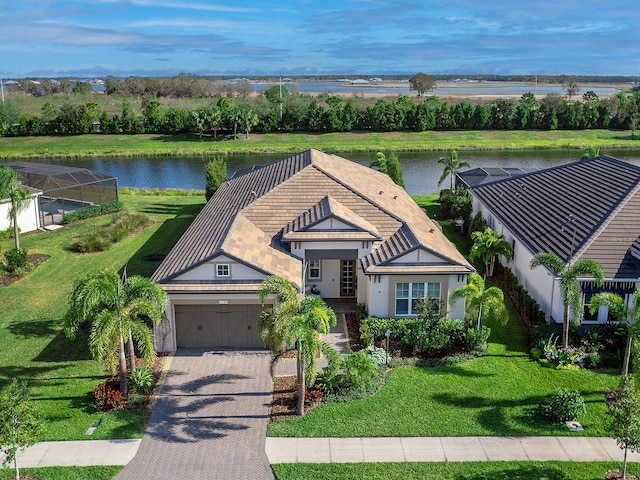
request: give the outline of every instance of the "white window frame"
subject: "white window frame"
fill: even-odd
[[[433,299],[437,301],[438,311],[440,308],[442,289],[441,282],[399,282],[395,284],[394,299],[394,310],[395,316],[417,316],[418,314],[415,309],[416,303],[418,299]],[[398,313],[398,300],[406,300],[407,302],[406,312]],[[398,296],[398,289],[400,285],[406,285],[407,287],[402,287],[402,296]],[[437,287],[438,296],[430,295],[430,293],[435,294],[436,285]],[[417,293],[422,290],[421,294]]]
[[[226,263],[219,263],[221,264],[216,264],[216,277],[225,278],[226,278],[231,276],[230,271],[230,264]],[[226,273],[222,272],[222,269],[226,269]]]
[[[308,259],[307,262],[307,280],[321,280],[321,259]],[[312,272],[317,269],[317,275],[313,275]],[[317,262],[317,266],[313,264]]]

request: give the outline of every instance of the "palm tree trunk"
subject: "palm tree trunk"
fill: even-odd
[[[304,412],[305,390],[306,390],[303,360],[302,355],[302,346],[300,341],[297,342],[297,366],[298,388],[298,393],[297,416],[303,416]]]
[[[563,327],[562,348],[567,348],[568,346],[569,328],[569,318],[568,320],[569,309],[568,304],[565,304],[564,308]]]
[[[129,368],[130,372],[134,372],[136,369],[136,361],[135,350],[133,340],[130,331],[130,335],[128,340],[129,362]]]
[[[14,217],[14,215],[12,215],[12,216],[14,232],[14,237],[15,247],[16,249],[20,249],[19,233],[19,228],[17,224],[17,212]]]
[[[625,348],[625,352],[623,362],[621,378],[619,390],[621,394],[629,372],[629,368],[631,349],[632,349],[633,337],[629,331]]]
[[[481,324],[482,308],[482,304],[480,304],[478,310],[477,327],[478,331],[480,328]]]
[[[120,391],[124,397],[128,394],[127,388],[127,365],[125,353],[124,339],[121,331],[120,336],[119,361],[119,369]]]

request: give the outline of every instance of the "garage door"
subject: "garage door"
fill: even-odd
[[[264,308],[260,305],[175,305],[175,319],[177,347],[262,347],[259,340],[258,325],[260,313]]]

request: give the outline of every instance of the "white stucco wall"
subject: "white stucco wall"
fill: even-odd
[[[39,194],[32,196],[26,208],[20,212],[18,214],[17,220],[21,233],[30,232],[41,228],[38,201]],[[12,205],[8,199],[4,199],[0,201],[0,230],[4,230],[12,226],[9,214]]]
[[[220,277],[219,280],[252,280],[261,281],[266,277],[263,273],[255,270],[245,265],[223,255],[221,255],[186,272],[177,277],[178,280],[203,280],[207,281],[216,279],[216,264],[228,264],[230,269],[230,277]]]

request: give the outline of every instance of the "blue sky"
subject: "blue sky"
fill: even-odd
[[[285,1],[131,0],[94,0],[90,2],[74,0],[3,0],[1,12],[0,75],[6,77],[47,76],[175,75],[180,72],[213,75],[411,74],[421,72],[432,74],[508,74],[629,75],[640,76],[640,8],[636,0],[510,0],[443,0],[438,2],[425,0],[289,0]]]

